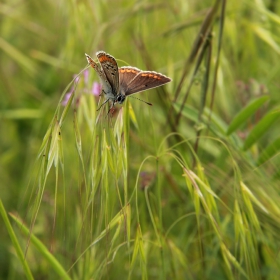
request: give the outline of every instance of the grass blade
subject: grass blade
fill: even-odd
[[[45,258],[60,277],[60,279],[65,279],[69,280],[71,279],[67,273],[61,265],[57,260],[49,251],[46,247],[38,238],[33,235],[35,234],[30,233],[29,229],[25,226],[24,225],[22,221],[21,221],[15,216],[11,214],[11,216],[16,223],[17,223],[21,230],[26,236],[30,236],[31,238],[31,242]],[[34,278],[29,278],[32,279]]]
[[[280,115],[280,111],[276,110],[272,110],[274,111],[270,112],[265,116],[262,119],[252,130],[245,141],[243,149],[246,150],[248,149],[257,141],[264,135],[277,119],[279,119]]]
[[[251,101],[248,105],[239,112],[233,119],[229,126],[227,131],[227,135],[229,135],[236,131],[236,130],[244,124],[248,119],[250,117],[270,98],[267,96],[263,96],[261,97]]]
[[[25,275],[27,279],[34,279],[30,270],[23,252],[21,248],[17,238],[11,225],[6,212],[2,203],[2,200],[0,200],[0,212],[4,221],[6,227],[9,234],[14,247],[16,251],[17,255],[19,259],[22,264],[23,268],[25,272]]]
[[[258,165],[260,165],[267,161],[277,154],[279,153],[280,147],[280,138],[278,138],[275,140],[263,150],[258,159],[257,164]]]

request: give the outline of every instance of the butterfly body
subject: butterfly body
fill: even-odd
[[[89,55],[85,54],[87,59],[88,63],[94,68],[98,75],[102,84],[102,91],[104,94],[106,99],[102,106],[110,100],[112,103],[111,109],[115,103],[121,104],[125,101],[126,97],[135,93],[160,86],[165,84],[171,81],[170,78],[162,74],[152,71],[143,71],[135,67],[127,66],[119,68],[116,61],[114,57],[102,51],[96,53],[99,64],[95,63],[93,59]]]

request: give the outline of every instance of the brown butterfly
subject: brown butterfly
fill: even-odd
[[[120,67],[119,69],[117,63],[114,57],[108,54],[103,51],[96,52],[96,55],[100,64],[95,63],[93,59],[89,55],[85,54],[88,62],[95,70],[99,76],[102,84],[102,90],[105,95],[106,100],[99,108],[98,110],[111,99],[112,105],[110,109],[117,103],[121,104],[125,101],[126,97],[135,93],[139,92],[160,86],[165,84],[171,81],[170,78],[162,74],[152,71],[143,71],[137,68],[128,66],[129,67]],[[153,104],[143,101],[149,105]]]

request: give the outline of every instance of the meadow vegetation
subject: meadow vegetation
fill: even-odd
[[[279,279],[280,271],[280,175],[279,168],[280,132],[279,128],[280,88],[280,29],[279,4],[276,0],[214,1],[161,0],[151,1],[105,0],[64,1],[7,0],[0,3],[1,27],[0,48],[1,68],[0,91],[0,211],[1,215],[0,240],[0,279],[268,279]],[[99,81],[94,69],[88,67],[84,52],[95,58],[95,53],[101,50],[113,55],[120,66],[134,66],[141,69],[157,71],[172,78],[172,82],[162,87],[134,95],[154,105],[152,107],[130,97],[107,116],[108,106],[96,110],[104,98],[98,96]]]

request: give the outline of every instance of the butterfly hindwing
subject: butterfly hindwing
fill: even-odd
[[[124,94],[127,92],[129,83],[142,71],[140,69],[133,67],[129,67],[129,66],[127,67],[120,67],[119,70],[120,89],[120,92]]]
[[[127,81],[127,82],[124,87],[121,87],[124,89],[124,93],[125,95],[129,95],[146,90],[160,86],[165,84],[171,81],[171,79],[164,75],[153,71],[140,71],[140,70],[136,68],[139,71],[132,80],[127,79],[123,77],[124,81],[121,81],[120,84],[125,84],[123,83]],[[126,76],[127,74],[123,75]],[[135,68],[130,68],[133,69]]]

